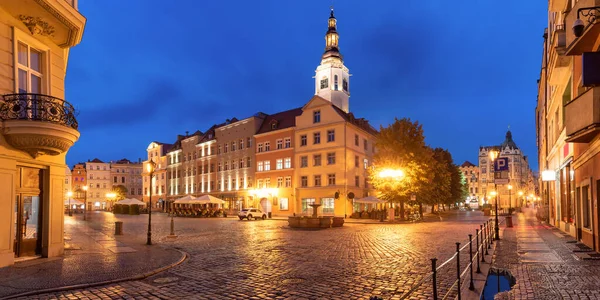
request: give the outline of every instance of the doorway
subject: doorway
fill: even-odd
[[[21,167],[19,170],[19,180],[17,181],[15,205],[14,208],[14,251],[15,257],[33,256],[37,256],[41,254],[42,244],[42,225],[43,209],[41,185],[41,179],[42,173],[40,169]]]

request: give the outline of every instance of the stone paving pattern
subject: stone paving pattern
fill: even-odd
[[[442,262],[454,254],[457,240],[464,243],[468,240],[467,233],[474,233],[476,228],[487,219],[481,212],[453,212],[444,217],[444,222],[436,221],[408,224],[362,224],[346,223],[344,227],[316,231],[288,229],[286,221],[240,221],[231,218],[199,219],[176,218],[176,223],[178,238],[174,241],[167,238],[169,230],[169,218],[160,214],[153,216],[153,234],[158,244],[180,249],[190,254],[190,258],[182,264],[144,280],[126,282],[26,297],[28,299],[237,299],[366,299],[377,294],[386,299],[398,299],[417,282],[429,273],[431,266],[430,258],[437,257]],[[142,216],[113,216],[109,214],[97,214],[90,227],[108,233],[115,229],[111,223],[118,218],[124,222],[125,235],[116,240],[141,245],[145,240],[147,219]],[[451,261],[439,274],[440,295],[446,292],[456,276],[456,263]],[[411,299],[431,299],[431,285],[428,281],[412,295]],[[463,269],[468,260],[468,252],[462,252],[461,257]]]
[[[504,230],[496,252],[494,267],[509,270],[516,279],[516,283],[512,290],[498,295],[496,299],[587,299],[600,299],[600,261],[576,259],[571,247],[567,241],[573,241],[572,237],[562,233],[557,229],[540,223],[535,217],[535,211],[530,209],[521,214],[515,215],[515,226]]]

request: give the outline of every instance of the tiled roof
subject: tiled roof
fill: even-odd
[[[296,116],[302,115],[302,107],[276,113],[275,114],[267,115],[257,133],[258,134],[279,130],[287,128],[294,127],[295,125]],[[276,124],[274,128],[272,124]]]
[[[476,165],[468,161],[466,161],[460,166],[463,167],[476,167]]]
[[[374,127],[369,124],[368,120],[367,120],[363,118],[357,118],[352,114],[354,113],[347,113],[342,110],[336,106],[332,105],[335,110],[341,116],[348,122],[364,130],[373,135],[377,135],[379,133]]]
[[[91,161],[89,162],[98,163],[104,163],[104,162],[97,158],[96,158]]]

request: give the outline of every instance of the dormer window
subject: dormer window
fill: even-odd
[[[273,121],[271,124],[271,129],[277,129],[277,121]]]
[[[328,86],[328,79],[327,77],[323,77],[321,80],[320,84],[320,88],[323,89],[327,88]]]

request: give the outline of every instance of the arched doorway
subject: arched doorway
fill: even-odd
[[[261,198],[260,203],[260,209],[267,214],[271,213],[272,211],[272,203],[266,198]]]

